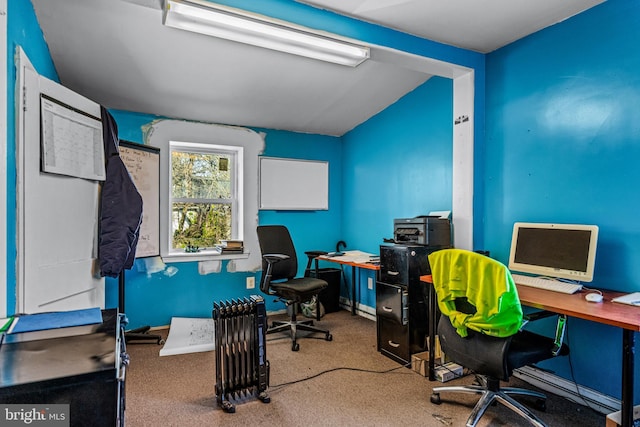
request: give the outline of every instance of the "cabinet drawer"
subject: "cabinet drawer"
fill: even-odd
[[[406,248],[395,246],[380,246],[380,257],[381,262],[380,269],[380,279],[381,281],[393,284],[408,284],[409,277],[408,260],[408,254]]]
[[[387,318],[403,325],[407,324],[409,319],[408,292],[406,287],[379,282],[376,283],[376,316]]]
[[[408,363],[410,359],[409,332],[409,325],[403,325],[382,317],[377,318],[378,326],[378,350],[383,354],[401,363]]]

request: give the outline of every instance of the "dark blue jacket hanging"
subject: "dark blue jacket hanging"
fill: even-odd
[[[142,198],[135,186],[119,154],[119,143],[117,126],[112,116],[105,108],[101,106],[106,174],[106,179],[103,184],[101,195],[101,210],[99,240],[99,250],[100,272],[101,276],[117,277],[125,269],[129,269],[133,266],[142,218]]]

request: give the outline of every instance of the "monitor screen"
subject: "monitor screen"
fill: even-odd
[[[558,224],[527,223],[515,223],[513,231],[509,261],[509,269],[514,271],[587,282],[591,282],[593,278],[598,231],[598,227],[594,225]]]

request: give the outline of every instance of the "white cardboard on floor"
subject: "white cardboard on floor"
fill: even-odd
[[[213,318],[190,318],[172,317],[169,333],[164,346],[160,351],[160,356],[164,356],[198,352],[211,351],[215,349],[214,330]]]

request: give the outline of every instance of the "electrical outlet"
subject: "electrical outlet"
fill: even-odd
[[[373,288],[373,278],[369,277],[368,280],[367,285],[369,290],[372,290]]]
[[[249,289],[254,289],[255,287],[255,278],[253,277],[247,277],[246,280],[246,288]]]

